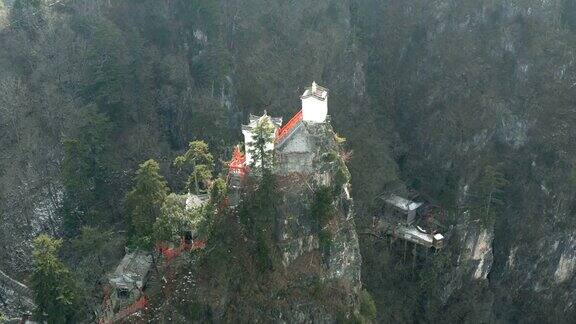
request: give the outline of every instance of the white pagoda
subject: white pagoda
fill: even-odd
[[[312,82],[311,86],[306,88],[301,97],[301,109],[284,125],[282,125],[282,118],[271,117],[266,112],[261,116],[250,115],[248,125],[242,125],[242,131],[244,136],[245,150],[245,156],[242,157],[244,165],[248,166],[253,163],[253,157],[251,153],[253,149],[253,132],[255,128],[259,123],[266,122],[270,123],[274,132],[272,135],[273,141],[267,145],[266,149],[270,151],[274,150],[278,147],[282,147],[282,151],[292,151],[295,149],[304,153],[309,153],[309,148],[307,144],[306,134],[301,134],[301,136],[293,136],[301,129],[303,124],[312,126],[326,123],[328,112],[328,89],[318,85],[316,82]],[[293,145],[287,145],[291,138],[295,138]],[[306,157],[302,155],[298,159]]]

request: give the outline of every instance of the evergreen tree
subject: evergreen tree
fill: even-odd
[[[190,175],[188,179],[186,189],[187,187],[188,192],[192,192],[198,194],[206,191],[206,184],[209,183],[212,177],[212,172],[211,168],[207,165],[203,164],[200,164],[195,166],[193,171],[191,175]]]
[[[127,206],[131,217],[132,231],[132,242],[138,246],[143,247],[149,247],[151,243],[153,228],[153,224],[160,215],[160,211],[168,192],[168,188],[166,183],[160,172],[160,168],[158,163],[151,159],[141,164],[136,174],[134,187],[127,195]]]
[[[201,190],[200,185],[211,178],[213,169],[214,159],[211,153],[210,153],[208,145],[203,141],[193,141],[189,143],[189,148],[183,155],[179,156],[175,159],[174,164],[177,168],[190,174],[187,183],[187,189],[196,193],[200,193]]]
[[[123,240],[118,238],[113,231],[104,229],[97,227],[84,226],[81,230],[80,235],[72,241],[75,251],[83,257],[78,269],[82,266],[83,271],[77,271],[79,279],[92,283],[100,279],[115,261],[114,257],[118,255],[118,251],[124,244]]]
[[[154,224],[154,237],[155,241],[170,242],[177,242],[184,235],[186,231],[190,231],[192,229],[193,221],[192,213],[186,210],[185,206],[180,203],[179,197],[174,194],[171,194],[167,196],[161,209],[160,217],[157,218]]]
[[[15,28],[21,29],[27,31],[31,37],[37,29],[41,28],[45,21],[44,5],[42,0],[15,0],[10,11],[10,17],[11,25]]]
[[[273,144],[274,136],[274,127],[269,117],[265,115],[257,124],[253,131],[253,139],[252,146],[248,149],[253,158],[250,167],[255,170],[259,170],[263,173],[270,172],[273,166],[273,150],[268,149]]]
[[[478,185],[478,196],[481,209],[485,220],[489,222],[493,221],[495,214],[493,207],[497,205],[501,205],[503,202],[502,197],[503,193],[503,189],[508,183],[503,174],[494,166],[488,165],[485,169]]]
[[[218,206],[223,202],[226,197],[227,193],[227,186],[225,180],[221,178],[217,178],[212,185],[210,192],[210,203],[211,205]]]
[[[314,194],[315,198],[311,209],[313,218],[319,230],[326,226],[331,219],[334,215],[336,211],[333,203],[334,197],[329,187],[319,187]]]
[[[571,186],[576,187],[576,165],[573,165],[568,178],[569,182]]]
[[[368,323],[372,323],[376,321],[377,315],[377,311],[375,303],[372,296],[367,290],[363,290],[360,295],[360,302],[361,300],[360,309],[360,313],[365,321]]]
[[[75,281],[71,273],[59,259],[57,255],[63,241],[44,235],[40,235],[34,240],[33,263],[33,271],[31,281],[31,286],[34,291],[35,302],[37,306],[36,315],[39,319],[45,316],[48,323],[70,323],[74,322],[78,311],[79,301],[79,291]]]
[[[330,254],[332,238],[332,234],[328,228],[328,224],[337,211],[333,205],[334,198],[332,191],[329,187],[319,187],[314,194],[314,199],[311,210],[312,216],[317,233],[318,233],[320,248],[323,254],[324,260],[327,261]]]
[[[65,156],[62,166],[61,173],[65,190],[65,194],[63,206],[66,228],[70,233],[77,233],[80,226],[87,223],[95,224],[101,220],[88,218],[89,214],[93,216],[106,209],[106,194],[110,191],[106,189],[110,168],[110,164],[108,156],[110,149],[109,136],[111,132],[110,120],[103,115],[95,111],[95,107],[87,107],[84,116],[86,123],[80,127],[77,138],[64,141]]]
[[[254,251],[261,271],[267,271],[273,268],[274,237],[276,208],[278,199],[276,178],[269,172],[265,172],[260,179],[260,182],[257,188],[248,198],[243,201],[239,211],[239,217],[248,234],[255,243]]]

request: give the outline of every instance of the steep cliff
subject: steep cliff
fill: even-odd
[[[575,155],[569,139],[573,137],[573,110],[569,104],[573,99],[573,45],[574,5],[569,1],[464,1],[458,2],[437,1],[426,3],[386,3],[377,14],[363,11],[366,17],[375,16],[371,22],[386,21],[371,37],[371,44],[378,43],[377,39],[393,41],[378,49],[370,45],[365,48],[372,53],[374,62],[368,74],[368,81],[384,77],[369,93],[375,94],[385,88],[390,92],[380,97],[391,117],[402,143],[396,150],[400,168],[409,185],[438,199],[446,206],[458,206],[462,220],[453,222],[460,241],[448,243],[461,246],[464,259],[478,260],[477,266],[456,268],[460,274],[477,273],[473,281],[481,280],[497,301],[493,304],[494,318],[509,320],[547,321],[552,318],[565,322],[574,312],[570,286],[574,276],[570,264],[571,244],[574,231],[572,175]],[[471,222],[483,216],[473,207],[485,184],[483,172],[487,165],[496,166],[508,182],[495,209],[495,222],[486,232],[475,229]],[[367,23],[366,34],[375,27],[372,23]],[[454,198],[467,191],[465,200]],[[466,297],[478,304],[482,299]]]
[[[8,22],[7,17],[8,14],[6,6],[3,1],[0,1],[0,28],[4,28],[6,26]]]
[[[162,268],[161,276],[168,279],[163,285],[162,293],[152,294],[153,304],[150,318],[156,320],[182,322],[199,321],[234,322],[248,319],[259,322],[283,322],[330,323],[339,320],[364,318],[361,309],[361,258],[354,220],[354,213],[347,167],[339,154],[341,150],[329,123],[309,124],[302,122],[300,134],[291,134],[293,143],[308,139],[312,163],[300,167],[307,172],[281,172],[283,160],[278,161],[277,173],[270,175],[251,174],[246,182],[242,200],[237,208],[220,212],[209,237],[207,252],[189,260],[180,260],[175,266]],[[277,151],[284,152],[280,146]]]

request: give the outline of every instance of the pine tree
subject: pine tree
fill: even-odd
[[[279,198],[277,188],[277,183],[274,175],[269,172],[265,172],[259,180],[258,186],[242,203],[239,209],[239,217],[242,224],[245,228],[248,235],[255,243],[254,249],[260,270],[264,272],[273,269],[274,251],[274,233],[276,226],[276,210]]]
[[[41,0],[16,0],[13,4],[10,13],[10,20],[13,27],[28,31],[30,36],[34,36],[34,32],[42,27],[45,22],[45,17],[44,6]]]
[[[568,179],[570,184],[574,187],[576,187],[576,165],[574,165],[571,170]]]
[[[103,276],[109,269],[110,261],[114,260],[113,255],[123,241],[116,239],[113,231],[95,227],[83,226],[78,237],[72,241],[75,251],[81,255],[82,259],[80,266],[86,265],[87,271],[78,272],[78,279],[86,281]]]
[[[102,220],[93,217],[105,208],[98,208],[104,205],[109,191],[107,182],[111,170],[109,159],[110,148],[109,137],[111,130],[110,121],[103,114],[96,112],[95,107],[86,107],[84,116],[85,124],[79,130],[77,138],[64,140],[65,157],[62,165],[61,174],[65,190],[65,195],[62,210],[64,214],[66,228],[69,233],[76,234],[81,226],[85,224],[97,224]]]
[[[177,242],[186,232],[192,230],[193,220],[192,212],[187,211],[185,207],[180,202],[178,197],[174,194],[170,194],[166,198],[162,207],[160,216],[156,220],[153,227],[154,231],[154,238],[156,241],[167,242]]]
[[[33,270],[31,282],[31,286],[34,291],[35,302],[37,306],[36,315],[39,319],[45,316],[48,323],[71,323],[75,321],[78,310],[79,302],[79,290],[75,281],[71,273],[59,259],[57,254],[63,242],[46,235],[40,235],[34,240],[33,263]]]
[[[192,192],[198,194],[203,193],[206,189],[204,188],[209,181],[211,180],[212,176],[212,171],[210,167],[204,164],[200,164],[195,166],[193,172],[189,177],[187,183],[187,188],[188,192]]]
[[[215,206],[219,206],[224,200],[226,198],[227,190],[226,181],[221,178],[217,178],[212,185],[210,192],[210,204],[214,205]]]
[[[259,170],[263,173],[270,172],[273,166],[273,150],[268,149],[273,144],[274,136],[274,127],[269,117],[267,116],[259,121],[253,131],[253,141],[249,151],[253,158],[250,167],[255,170]]]
[[[478,195],[485,220],[492,221],[494,217],[494,213],[493,206],[500,205],[503,203],[502,197],[503,193],[503,189],[508,183],[503,174],[494,166],[488,165],[485,169],[483,175],[478,184]]]
[[[375,323],[377,316],[377,311],[375,303],[372,296],[367,290],[363,290],[360,295],[360,311],[361,315],[365,321],[365,322],[370,323]]]
[[[187,182],[187,189],[196,193],[200,193],[200,185],[211,178],[213,169],[214,159],[211,153],[210,153],[208,145],[203,141],[193,141],[189,143],[189,148],[183,155],[179,156],[175,159],[174,164],[178,169],[189,173],[190,175]]]
[[[136,245],[142,247],[149,247],[151,244],[153,228],[153,224],[160,215],[160,210],[168,193],[168,188],[166,183],[160,172],[160,168],[158,163],[151,159],[141,164],[136,174],[134,189],[127,194],[127,206],[131,217],[132,231],[132,242]]]

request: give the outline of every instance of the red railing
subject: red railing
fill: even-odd
[[[279,142],[292,132],[292,131],[302,120],[303,114],[301,109],[300,111],[293,116],[282,128],[280,128],[276,136],[276,142]]]
[[[245,173],[246,169],[246,160],[245,156],[241,153],[239,148],[237,145],[234,150],[232,159],[230,163],[229,164],[229,173],[232,172],[236,172],[241,174],[242,175]]]
[[[142,297],[132,304],[125,308],[119,311],[114,317],[111,323],[115,323],[137,312],[145,309],[148,304],[148,301],[145,294]]]
[[[202,240],[195,240],[191,243],[187,243],[186,240],[182,239],[179,246],[175,247],[170,247],[165,243],[157,243],[156,248],[158,252],[162,253],[163,256],[166,262],[169,262],[183,253],[181,252],[200,249],[205,249],[205,242]]]
[[[106,286],[104,290],[104,298],[102,308],[103,312],[101,317],[98,322],[100,324],[109,324],[116,323],[127,317],[140,311],[145,309],[148,304],[147,296],[141,291],[142,296],[138,300],[114,314],[112,308],[112,304],[110,296],[111,290],[109,286]]]

